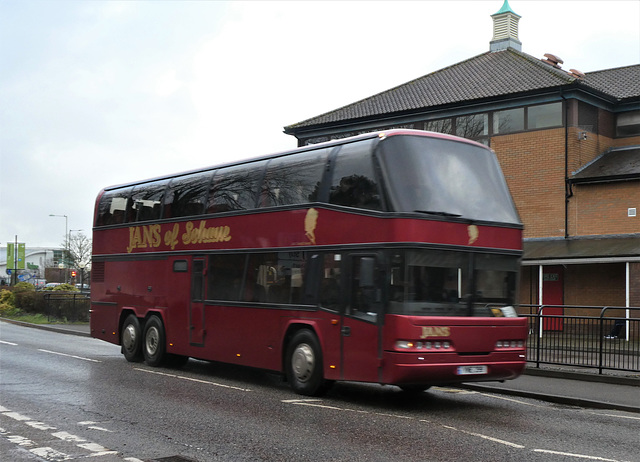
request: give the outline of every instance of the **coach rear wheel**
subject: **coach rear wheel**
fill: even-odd
[[[303,395],[314,396],[321,394],[325,391],[328,383],[324,380],[323,373],[323,369],[322,354],[318,339],[313,333],[305,329],[297,332],[292,339],[287,349],[286,362],[286,372],[287,378],[292,388],[298,393]]]
[[[162,364],[165,359],[166,353],[165,332],[163,324],[161,320],[158,316],[152,315],[145,324],[142,349],[146,363],[150,366],[158,366]]]
[[[142,346],[142,333],[140,323],[138,319],[134,314],[129,314],[125,320],[121,332],[121,340],[122,352],[127,361],[132,362],[139,362],[143,359]]]

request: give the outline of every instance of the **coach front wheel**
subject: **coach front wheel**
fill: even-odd
[[[145,323],[142,348],[145,361],[149,366],[159,366],[164,362],[166,354],[165,332],[163,324],[160,318],[153,314]]]
[[[315,334],[308,330],[304,329],[297,332],[293,337],[287,348],[285,364],[287,379],[294,391],[302,395],[315,396],[321,394],[326,390],[327,384],[323,376],[323,368],[322,353],[319,342]]]
[[[139,320],[134,314],[128,315],[123,324],[121,332],[121,340],[122,352],[127,361],[132,362],[139,362],[143,359],[142,346],[142,332]]]

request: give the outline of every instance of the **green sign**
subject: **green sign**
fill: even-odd
[[[15,243],[7,243],[7,269],[12,269],[25,270],[25,243],[17,243],[17,256],[16,254]]]

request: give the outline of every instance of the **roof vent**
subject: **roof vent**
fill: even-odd
[[[578,79],[582,80],[585,78],[585,74],[582,72],[578,70],[574,69],[570,69],[569,74]]]
[[[559,65],[565,63],[562,59],[552,54],[548,53],[544,54],[545,59],[541,59],[541,61],[546,63],[552,66],[553,67],[560,69],[562,67]]]
[[[507,0],[505,0],[501,9],[496,13],[491,16],[493,20],[493,37],[490,43],[490,52],[502,51],[511,48],[521,52],[522,43],[518,40],[518,22],[521,16],[516,14],[511,8]]]

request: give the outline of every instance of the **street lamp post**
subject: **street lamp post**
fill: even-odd
[[[48,216],[53,217],[64,217],[65,219],[65,239],[66,241],[67,239],[65,252],[68,260],[69,245],[68,238],[68,216],[66,215],[61,215],[51,214]],[[68,279],[68,264],[66,264],[65,267],[65,283]]]

